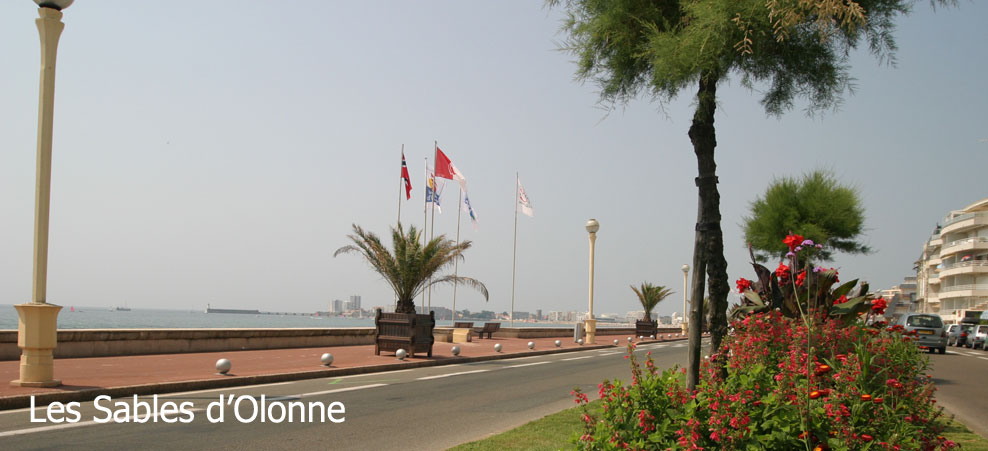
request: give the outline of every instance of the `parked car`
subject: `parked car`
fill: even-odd
[[[902,326],[906,332],[915,332],[920,347],[927,348],[932,352],[935,350],[942,354],[946,353],[947,339],[946,328],[940,316],[935,314],[911,313],[907,313],[898,319],[898,324]]]
[[[964,346],[968,343],[968,339],[973,333],[976,325],[972,324],[960,324],[958,328],[952,341],[953,345],[959,347]]]
[[[948,346],[955,345],[955,344],[960,333],[960,324],[949,324],[946,332],[948,337],[947,344]]]
[[[988,334],[988,325],[978,325],[973,333],[969,334],[969,338],[971,338],[969,347],[976,349],[980,348],[984,349],[988,349],[985,345],[986,337]]]

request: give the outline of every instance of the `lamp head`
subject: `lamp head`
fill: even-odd
[[[688,273],[690,269],[690,266],[687,264],[683,264],[685,265],[682,265],[681,269],[684,273]]]
[[[591,219],[587,221],[586,226],[585,225],[586,229],[589,233],[596,233],[599,229],[599,224],[596,219],[591,218]]]
[[[46,8],[51,8],[60,11],[68,7],[72,4],[74,0],[33,0],[39,7]]]

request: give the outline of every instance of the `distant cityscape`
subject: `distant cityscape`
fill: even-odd
[[[376,309],[380,308],[384,312],[394,312],[394,305],[376,306],[363,310],[360,295],[352,295],[346,300],[336,299],[329,302],[328,311],[318,311],[316,315],[358,318],[366,318],[374,316]],[[523,311],[514,311],[514,321],[531,322],[564,323],[585,321],[586,311],[554,311],[544,312],[540,308],[533,312]],[[510,321],[512,316],[506,311],[498,312],[486,310],[477,311],[463,310],[457,310],[456,320],[501,321]],[[624,314],[614,313],[595,314],[598,323],[631,323],[644,317],[644,310],[629,311]],[[669,325],[678,325],[682,323],[682,317],[677,311],[670,315],[653,316],[660,324]],[[436,320],[452,321],[452,309],[445,307],[432,305],[431,309],[435,314]],[[430,307],[420,305],[416,305],[417,312],[425,315]]]

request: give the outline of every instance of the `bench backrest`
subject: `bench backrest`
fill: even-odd
[[[474,323],[472,322],[455,322],[454,324],[454,328],[472,328]]]
[[[491,323],[489,322],[484,324],[483,332],[495,332],[499,330],[500,324],[501,323]]]

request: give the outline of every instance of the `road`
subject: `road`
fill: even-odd
[[[191,402],[193,423],[95,423],[108,415],[87,402],[77,407],[79,423],[31,423],[31,418],[44,419],[47,413],[44,408],[0,412],[0,441],[4,450],[31,449],[242,449],[442,449],[504,431],[575,405],[569,391],[577,386],[594,395],[602,379],[631,379],[623,348],[585,351],[343,377],[184,393],[159,396],[159,401]],[[317,402],[327,406],[337,401],[345,405],[345,421],[261,423],[258,419],[244,424],[234,416],[235,406],[225,406],[224,422],[209,423],[206,408],[220,397],[248,395],[237,410],[246,419],[254,410],[249,400],[265,396],[268,403]],[[636,354],[651,352],[659,368],[686,363],[686,342],[641,345]],[[117,412],[116,400],[100,404]],[[280,406],[272,410],[276,417],[281,414]],[[118,400],[132,406],[133,399]],[[121,412],[121,420],[133,412]],[[221,409],[212,409],[214,418]]]
[[[932,375],[937,388],[936,400],[970,429],[981,436],[988,438],[988,352],[981,350],[971,350],[964,348],[948,347],[946,355],[931,355]]]

